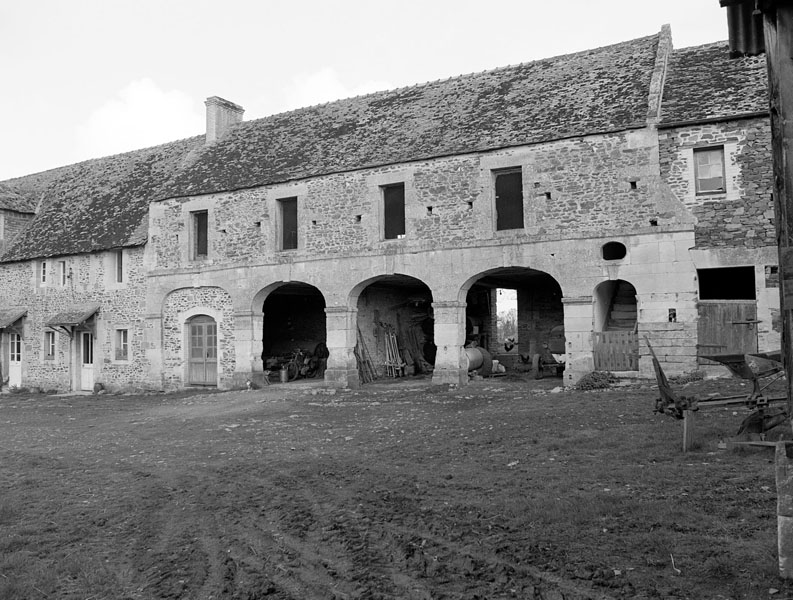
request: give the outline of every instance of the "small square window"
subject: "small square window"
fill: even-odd
[[[384,227],[383,231],[384,239],[401,239],[405,233],[405,187],[403,182],[398,184],[388,185],[382,187],[383,202],[383,219]]]
[[[56,352],[56,335],[54,331],[44,331],[44,356],[45,360],[54,360]]]
[[[120,361],[125,361],[129,360],[129,350],[128,329],[117,329],[115,332],[115,360]]]
[[[721,193],[725,192],[724,155],[724,151],[723,147],[717,147],[715,148],[699,148],[694,150],[694,161],[696,194],[702,194]]]

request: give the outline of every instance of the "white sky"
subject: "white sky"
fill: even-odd
[[[615,0],[598,2],[594,0],[477,0],[282,0],[0,0],[0,114],[3,120],[0,150],[0,180],[204,133],[204,99],[215,94],[245,107],[246,121],[311,104],[574,52],[657,33],[666,22],[671,25],[675,48],[727,39],[726,13],[717,0]]]

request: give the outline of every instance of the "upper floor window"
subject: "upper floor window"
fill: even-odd
[[[278,199],[280,210],[281,240],[281,250],[292,250],[298,248],[298,218],[297,197]]]
[[[405,187],[404,183],[382,186],[383,202],[384,232],[384,239],[398,239],[404,237],[405,233]]]
[[[524,227],[522,174],[520,170],[512,170],[495,173],[495,194],[496,230],[522,229]]]
[[[46,285],[48,281],[48,277],[49,275],[48,270],[48,266],[46,261],[40,261],[38,264],[38,279],[40,285]]]
[[[113,259],[114,281],[117,283],[123,283],[125,280],[125,274],[124,270],[125,268],[123,250],[116,250],[113,254]]]
[[[61,286],[66,286],[68,281],[68,274],[67,265],[66,261],[58,261],[57,266],[57,270],[58,284]]]
[[[208,211],[204,211],[191,212],[192,242],[192,260],[202,260],[207,258],[208,254]]]
[[[725,183],[724,162],[724,147],[694,148],[694,165],[696,194],[722,193],[726,191]]]

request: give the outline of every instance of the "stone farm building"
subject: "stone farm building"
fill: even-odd
[[[777,267],[764,58],[729,59],[727,42],[674,50],[668,26],[658,34],[592,50],[329,103],[244,122],[241,107],[217,97],[208,98],[206,135],[0,182],[0,327],[5,384],[63,390],[92,389],[93,385],[171,389],[189,385],[236,386],[261,379],[268,357],[327,344],[327,385],[357,386],[359,339],[375,369],[384,369],[388,332],[395,332],[405,360],[417,371],[432,372],[432,382],[462,384],[468,380],[467,344],[475,342],[497,355],[504,344],[496,336],[496,289],[517,290],[519,352],[504,360],[537,355],[552,336],[564,337],[565,385],[598,368],[635,376],[653,376],[644,336],[648,336],[669,375],[697,370],[711,353],[779,349]]]

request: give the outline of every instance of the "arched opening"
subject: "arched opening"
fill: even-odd
[[[187,385],[216,386],[218,378],[218,340],[217,323],[212,317],[205,315],[198,315],[189,319],[186,324],[187,330],[187,348],[188,362]]]
[[[360,289],[357,300],[357,324],[358,342],[355,353],[361,383],[367,383],[377,378],[388,378],[429,374],[433,372],[436,350],[434,339],[434,321],[432,305],[432,293],[427,285],[415,278],[402,275],[391,275],[375,278]]]
[[[466,306],[466,347],[474,346],[485,349],[495,363],[496,372],[511,371],[526,372],[534,370],[539,377],[543,375],[542,364],[546,365],[548,373],[561,375],[565,359],[564,316],[561,287],[552,276],[544,272],[524,267],[506,267],[482,273],[469,281],[465,298]],[[490,374],[487,363],[482,374]]]
[[[625,245],[619,242],[611,241],[603,245],[601,249],[603,260],[618,260],[624,258],[627,254],[627,249]]]
[[[299,363],[297,371],[290,379],[301,377],[322,377],[325,371],[327,356],[326,304],[323,294],[316,288],[308,284],[297,282],[291,282],[279,286],[268,294],[262,305],[262,349],[261,356],[264,369],[276,373],[291,361]]]
[[[593,292],[594,327],[593,336],[593,354],[595,369],[607,371],[631,371],[638,370],[638,359],[637,308],[636,289],[630,282],[622,280],[609,280],[598,285]]]

